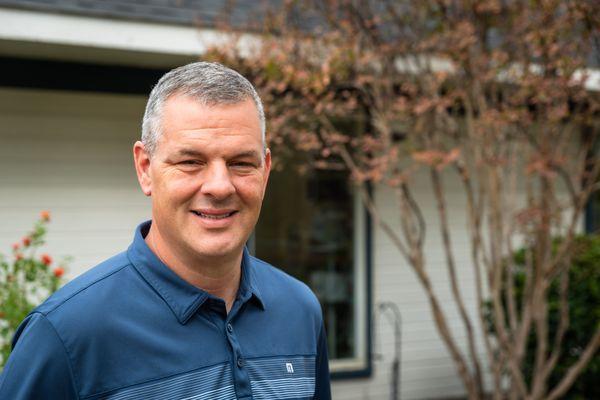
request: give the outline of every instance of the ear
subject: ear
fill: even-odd
[[[263,197],[267,186],[269,175],[270,175],[271,165],[272,162],[270,149],[267,148],[265,152],[264,161],[264,180],[263,193]]]
[[[151,196],[152,190],[152,183],[150,171],[150,157],[143,144],[141,141],[138,141],[134,144],[133,149],[134,163],[139,183],[143,193],[147,196]]]

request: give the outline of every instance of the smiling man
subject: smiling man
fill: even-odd
[[[258,220],[271,166],[271,155],[265,144],[265,122],[261,101],[252,85],[238,73],[219,64],[200,62],[178,68],[164,75],[152,91],[144,114],[142,138],[133,148],[135,166],[141,189],[152,201],[152,220],[138,226],[131,247],[66,285],[26,318],[15,335],[12,354],[0,378],[0,399],[218,399],[331,399],[325,331],[318,301],[306,285],[250,255],[244,245]]]

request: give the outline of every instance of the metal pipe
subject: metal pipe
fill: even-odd
[[[400,395],[401,373],[400,367],[401,363],[401,315],[398,305],[392,302],[383,302],[378,305],[380,313],[386,315],[389,321],[394,327],[395,346],[394,351],[394,358],[392,364],[391,400],[400,400]],[[385,311],[392,311],[390,312]]]

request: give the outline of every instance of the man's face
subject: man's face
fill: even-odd
[[[183,259],[215,258],[225,259],[239,255],[258,219],[271,165],[270,152],[264,154],[259,117],[253,101],[249,99],[238,104],[228,105],[206,106],[187,96],[175,96],[168,99],[164,106],[161,123],[163,133],[157,144],[155,152],[148,160],[147,177],[140,177],[143,191],[152,196],[152,210],[153,222],[159,230],[162,245]]]

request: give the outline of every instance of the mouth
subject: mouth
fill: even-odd
[[[192,213],[204,219],[211,220],[222,220],[230,217],[237,213],[239,211],[215,211],[205,212],[193,210],[191,210]]]

